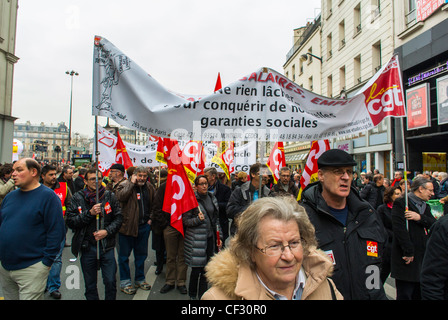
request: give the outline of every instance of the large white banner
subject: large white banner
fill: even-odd
[[[164,88],[151,76],[105,38],[96,35],[94,45],[93,78],[93,114],[111,118],[123,126],[153,135],[172,138],[180,140],[215,141],[223,140],[230,141],[269,140],[274,141],[304,141],[319,140],[352,134],[370,129],[378,125],[387,116],[402,117],[406,115],[404,105],[403,88],[397,55],[393,57],[352,99],[334,99],[317,95],[302,88],[274,70],[263,68],[245,76],[212,94],[197,96],[179,94]]]
[[[98,137],[99,163],[99,169],[103,172],[107,171],[115,162],[117,137],[102,127],[98,125]],[[138,145],[123,141],[126,147],[127,152],[134,166],[158,167],[160,163],[156,161],[157,141],[153,142],[149,142],[145,145]],[[249,173],[250,166],[256,162],[256,141],[252,141],[244,144],[235,146],[234,155],[235,171],[244,171]],[[219,173],[224,171],[218,165],[210,162],[217,152],[217,145],[212,142],[203,142],[204,146],[204,152],[206,156],[206,167],[211,166],[215,167]],[[188,141],[179,141],[179,146],[183,149]]]

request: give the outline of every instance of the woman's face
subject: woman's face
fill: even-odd
[[[264,284],[274,291],[281,294],[290,289],[295,287],[296,278],[301,267],[303,258],[303,248],[301,242],[299,229],[296,221],[290,221],[286,222],[266,215],[260,222],[259,227],[259,239],[257,243],[258,250],[254,248],[254,253],[252,258],[255,263],[257,272]],[[282,251],[278,249],[278,254],[271,256],[259,250],[261,249],[266,252],[265,248],[274,246],[285,246]],[[298,242],[300,243],[297,247],[291,250],[288,246]]]
[[[398,188],[397,187],[394,191],[394,194],[392,196],[392,201],[394,201],[399,197],[401,196],[401,190]]]
[[[208,184],[207,179],[206,179],[202,177],[200,179],[199,177],[198,184],[196,186],[197,192],[200,194],[206,194],[208,190]]]

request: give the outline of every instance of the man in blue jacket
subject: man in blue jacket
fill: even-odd
[[[11,192],[5,197],[0,208],[0,281],[5,299],[16,300],[31,300],[43,298],[49,272],[65,237],[65,224],[63,218],[61,202],[53,190],[39,183],[41,167],[34,159],[21,159],[14,164],[12,178],[18,189]]]

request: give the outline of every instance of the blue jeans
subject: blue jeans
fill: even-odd
[[[85,283],[85,296],[87,300],[99,300],[97,285],[98,272],[97,265],[97,259],[96,255],[97,251],[97,246],[91,244],[86,251],[82,251],[81,258],[80,260]],[[105,253],[101,247],[100,252],[100,265],[103,281],[105,288],[105,300],[116,300],[116,276],[117,266],[114,252],[114,248],[109,249]]]
[[[123,235],[119,233],[119,240],[118,261],[120,277],[120,286],[125,287],[131,284],[131,277],[129,263],[129,257],[132,251],[134,252],[135,276],[135,282],[142,282],[145,280],[144,265],[146,259],[148,255],[148,242],[151,229],[149,225],[146,223],[139,226],[138,231],[138,236],[135,237]]]
[[[62,253],[65,246],[65,242],[66,240],[65,237],[61,244],[60,250],[55,259],[51,267],[47,281],[46,289],[47,289],[49,293],[59,290],[61,283],[60,274],[62,266]]]

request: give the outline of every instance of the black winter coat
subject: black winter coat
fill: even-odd
[[[72,253],[76,256],[81,252],[82,246],[85,241],[86,232],[92,224],[96,224],[96,216],[92,216],[89,211],[91,209],[88,205],[82,190],[74,194],[66,213],[66,223],[74,232],[71,248]],[[107,237],[100,241],[104,251],[109,250],[115,247],[116,234],[120,228],[122,223],[122,218],[121,209],[118,201],[113,193],[106,190],[102,202],[102,216],[100,219],[100,229],[105,229],[108,233]],[[106,214],[104,207],[107,202],[111,205],[112,212]]]
[[[236,225],[236,221],[242,212],[246,210],[248,206],[252,203],[253,193],[256,188],[252,186],[251,181],[248,181],[239,187],[236,187],[234,191],[232,192],[229,200],[227,206],[227,217],[233,220],[230,229],[232,235],[234,235],[237,229]],[[263,185],[262,191],[262,195],[258,197],[267,197],[272,195],[270,189]]]
[[[191,267],[204,267],[207,263],[207,245],[208,233],[212,233],[213,240],[212,244],[216,244],[216,228],[218,223],[219,211],[219,206],[216,197],[210,192],[207,193],[212,200],[214,208],[214,212],[207,212],[203,204],[203,200],[196,193],[196,199],[201,210],[204,215],[205,219],[201,221],[198,216],[199,210],[191,210],[184,214],[183,213],[182,219],[184,227],[184,247],[185,263]],[[213,253],[215,250],[215,245],[214,248],[209,248]]]
[[[383,201],[385,188],[384,186],[379,186],[379,187],[373,182],[369,182],[360,192],[360,197],[370,203],[375,210],[381,205],[385,202]]]
[[[387,234],[383,225],[375,210],[365,201],[361,199],[356,189],[352,187],[351,192],[347,198],[348,214],[346,227],[334,217],[322,196],[322,187],[320,182],[315,182],[307,187],[303,192],[300,204],[305,208],[311,221],[315,228],[319,248],[325,252],[332,258],[334,265],[334,273],[332,278],[345,300],[382,300],[387,298],[380,280],[379,271],[383,256],[384,245],[387,240]],[[373,284],[367,287],[366,283]]]
[[[396,279],[413,282],[420,282],[421,265],[426,248],[426,244],[429,236],[429,229],[436,220],[431,214],[431,210],[428,204],[424,213],[419,221],[408,220],[408,226],[409,230],[406,229],[406,220],[404,216],[405,208],[405,196],[395,199],[392,210],[392,221],[394,236],[392,247],[391,268],[391,276]],[[409,211],[420,212],[410,199],[408,202]],[[401,258],[405,256],[408,257],[414,256],[414,261],[409,264],[405,264],[405,261]]]
[[[431,234],[427,243],[427,246],[422,265],[420,282],[422,299],[427,300],[448,300],[448,245],[448,216],[443,216],[431,227]]]

